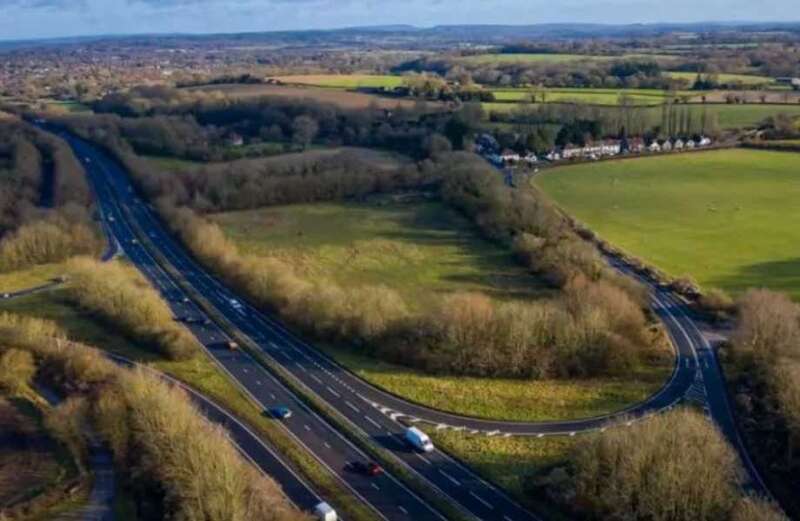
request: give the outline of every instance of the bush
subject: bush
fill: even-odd
[[[610,430],[601,435],[587,438],[578,443],[573,457],[576,475],[576,505],[593,519],[642,520],[652,521],[721,520],[726,518],[736,502],[741,473],[736,454],[712,424],[700,414],[685,409],[658,416],[626,428]]]
[[[84,222],[71,222],[64,218],[54,217],[22,225],[19,229],[4,237],[0,242],[0,271],[12,271],[40,264],[59,262],[76,255],[97,253],[102,248],[94,231]]]
[[[16,349],[10,349],[0,355],[0,386],[13,395],[24,391],[28,386],[36,372],[36,366],[33,357],[29,352]]]

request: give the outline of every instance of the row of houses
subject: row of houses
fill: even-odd
[[[648,152],[652,153],[690,150],[711,145],[713,140],[704,136],[686,139],[678,138],[659,140],[654,140],[647,142],[642,138],[631,138],[619,140],[611,139],[579,146],[570,144],[560,148],[554,149],[539,157],[532,153],[522,154],[508,149],[500,151],[496,140],[488,134],[482,134],[476,141],[476,151],[484,156],[491,162],[498,165],[504,165],[522,163],[535,164],[541,160],[554,161],[577,159],[598,159],[604,157],[611,157],[623,154],[636,154]]]

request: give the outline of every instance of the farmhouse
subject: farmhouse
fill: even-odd
[[[647,150],[650,152],[659,152],[662,150],[661,146],[657,141],[653,141],[650,145],[647,146]]]

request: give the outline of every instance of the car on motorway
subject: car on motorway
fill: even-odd
[[[415,427],[411,427],[405,430],[404,438],[410,445],[419,451],[424,452],[431,452],[434,450],[434,446],[427,434]]]
[[[292,415],[292,411],[288,407],[284,406],[275,406],[267,410],[268,414],[274,418],[279,419],[289,419]]]
[[[242,308],[242,305],[238,300],[234,299],[230,299],[230,304],[234,309],[238,309],[237,310]]]
[[[354,461],[349,463],[345,466],[347,470],[367,476],[374,477],[379,475],[383,473],[383,469],[378,464],[373,462]]]
[[[337,521],[338,517],[336,512],[329,504],[325,502],[321,502],[315,506],[314,510],[314,514],[316,518],[320,521]]]
[[[236,351],[239,349],[239,345],[237,342],[233,341],[227,341],[225,344],[228,350],[232,351]]]
[[[9,299],[10,297],[10,293],[3,293],[2,297],[5,299]]]

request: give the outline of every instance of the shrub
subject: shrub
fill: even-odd
[[[645,520],[649,521],[720,520],[726,517],[737,500],[740,475],[737,455],[713,425],[700,414],[686,410],[680,410],[655,417],[627,428],[610,430],[601,435],[587,438],[578,443],[574,456],[576,479],[576,505],[594,519]]]
[[[26,389],[36,372],[36,366],[33,357],[29,352],[16,349],[10,349],[0,355],[0,386],[12,394],[20,393]]]

